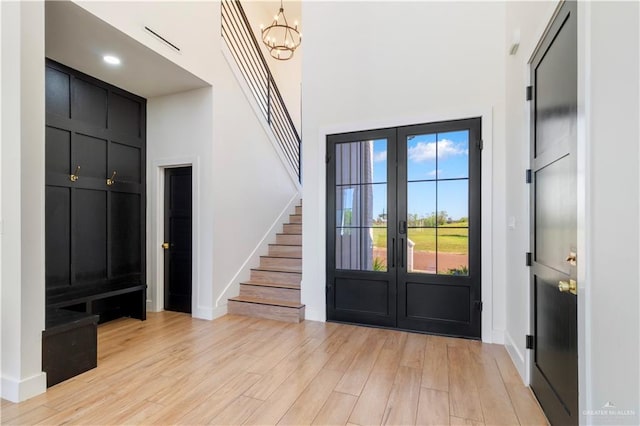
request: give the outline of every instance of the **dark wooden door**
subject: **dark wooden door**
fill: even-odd
[[[532,180],[532,313],[534,340],[531,386],[551,423],[559,425],[578,424],[577,290],[576,285],[576,168],[577,76],[577,35],[576,2],[568,1],[561,7],[531,64],[533,94],[531,106],[532,138],[531,156]]]
[[[480,338],[480,118],[329,136],[327,142],[327,315],[328,320],[366,324],[441,334]]]
[[[168,310],[191,313],[192,307],[192,167],[180,167],[178,168],[169,168],[165,170],[165,204],[164,283],[164,308]]]

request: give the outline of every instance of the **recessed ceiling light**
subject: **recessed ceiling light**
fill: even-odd
[[[118,65],[122,62],[121,61],[118,57],[111,55],[105,55],[104,57],[103,55],[103,60],[107,63],[111,65]]]

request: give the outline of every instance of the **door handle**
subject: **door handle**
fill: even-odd
[[[406,234],[407,224],[407,222],[405,221],[400,221],[399,224],[399,231],[397,231],[401,234]]]
[[[168,242],[164,242],[162,245],[162,247],[164,250],[168,250],[170,248],[170,244]]]
[[[71,174],[69,175],[69,179],[71,182],[75,182],[77,181],[79,177],[79,173],[81,168],[80,165],[77,165],[75,171]]]
[[[399,246],[400,252],[401,264],[401,268],[404,268],[404,250],[405,246],[404,239],[401,239],[400,248]]]
[[[395,268],[395,259],[396,253],[395,242],[395,238],[392,238],[392,248],[391,252],[392,268]]]
[[[559,291],[565,293],[563,292],[568,292],[572,294],[577,295],[577,283],[575,280],[571,279],[568,281],[559,281],[558,288]]]

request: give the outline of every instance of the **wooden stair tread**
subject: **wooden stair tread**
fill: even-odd
[[[286,247],[302,247],[302,245],[300,244],[286,244],[272,243],[274,244],[269,244],[270,247],[277,247],[281,246]],[[285,235],[296,235],[294,234],[282,234]]]
[[[303,304],[284,301],[279,301],[275,300],[254,298],[245,296],[238,296],[228,299],[231,301],[249,303],[264,305],[277,306],[285,307],[289,308],[300,309],[304,307]]]
[[[247,285],[258,286],[278,288],[282,288],[298,290],[300,289],[300,284],[277,283],[269,282],[254,280],[247,280],[249,281],[244,281],[239,284],[243,285]]]
[[[270,267],[272,266],[260,266],[256,268],[252,268],[251,270],[256,271],[278,272],[285,273],[292,273],[301,274],[301,271],[302,272],[300,268],[293,270],[291,268],[287,269],[288,267],[277,266]],[[284,270],[281,268],[285,268]]]
[[[302,235],[301,233],[277,233],[276,235]]]
[[[263,255],[259,257],[263,259],[293,259],[300,260],[303,258],[300,256],[289,256],[291,255],[284,256],[264,255]]]

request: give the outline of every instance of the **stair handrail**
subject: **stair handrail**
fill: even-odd
[[[239,0],[221,0],[221,34],[226,43],[266,120],[281,148],[293,172],[301,184],[301,152],[302,148],[301,139],[295,126],[277,85],[243,8]]]

